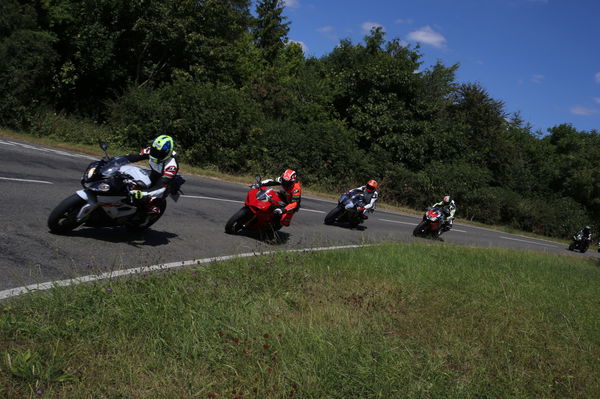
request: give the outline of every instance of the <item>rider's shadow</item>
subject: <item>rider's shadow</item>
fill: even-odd
[[[350,230],[352,230],[363,231],[367,229],[367,226],[361,225],[355,225],[357,226],[347,223],[343,223],[336,222],[331,224],[331,226],[334,226],[344,228]]]
[[[238,232],[237,235],[238,235],[254,239],[261,242],[271,245],[282,245],[287,243],[291,235],[289,233],[280,231],[264,231],[260,230],[258,231],[246,231]]]
[[[88,238],[100,240],[115,243],[125,243],[134,247],[153,246],[167,245],[171,239],[179,236],[173,233],[149,229],[138,232],[133,232],[121,227],[115,227],[113,228],[85,228],[76,230],[69,233],[70,236]]]

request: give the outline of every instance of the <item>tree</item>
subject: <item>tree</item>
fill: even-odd
[[[260,0],[257,5],[256,10],[257,15],[253,32],[255,43],[258,48],[262,50],[263,56],[268,63],[273,64],[276,58],[287,42],[287,35],[289,31],[289,22],[284,22],[287,18],[282,15],[284,8],[282,0]]]

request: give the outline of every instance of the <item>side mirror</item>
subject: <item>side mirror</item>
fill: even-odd
[[[102,150],[106,152],[108,148],[108,144],[106,142],[99,140],[99,145]]]
[[[261,183],[262,179],[261,175],[256,175],[255,178],[256,182],[259,184]]]

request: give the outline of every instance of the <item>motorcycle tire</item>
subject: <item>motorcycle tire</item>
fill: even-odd
[[[324,224],[330,225],[334,223],[344,210],[343,208],[338,205],[327,214],[324,220]]]
[[[141,222],[137,221],[136,222],[130,221],[125,223],[125,227],[130,231],[135,232],[139,232],[143,231],[147,229],[158,221],[163,215],[166,210],[167,204],[166,200],[161,200],[155,204],[160,208],[160,213],[151,215],[146,219]]]
[[[569,245],[568,250],[573,251],[574,249],[574,245],[573,243]]]
[[[79,211],[87,202],[75,193],[69,197],[65,199],[55,207],[48,217],[47,224],[50,231],[55,234],[62,234],[71,231],[80,225],[83,222],[77,222],[76,217]]]
[[[243,207],[234,214],[227,222],[225,226],[225,232],[228,234],[235,234],[244,228],[246,223],[248,223],[253,216],[253,214],[247,207]]]
[[[426,234],[428,229],[426,220],[422,220],[415,228],[413,231],[413,236],[422,236]]]

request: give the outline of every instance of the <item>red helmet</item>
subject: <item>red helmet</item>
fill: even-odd
[[[366,189],[369,192],[373,192],[377,189],[378,185],[377,181],[372,179],[367,182]]]
[[[282,186],[286,187],[290,187],[292,185],[297,181],[297,175],[295,171],[291,169],[287,169],[282,173],[280,177]]]

